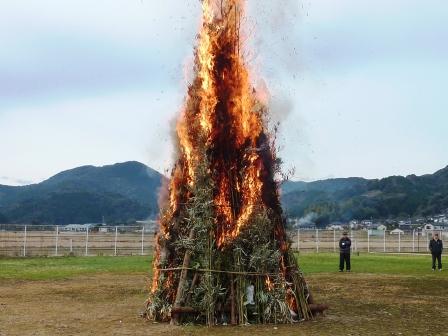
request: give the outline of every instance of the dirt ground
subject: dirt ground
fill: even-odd
[[[448,279],[437,274],[416,277],[410,276],[388,276],[373,274],[329,274],[312,275],[307,278],[318,301],[330,304],[330,309],[326,316],[317,318],[313,321],[287,326],[276,326],[218,327],[210,329],[202,327],[174,327],[164,324],[155,324],[141,319],[139,315],[147,295],[146,288],[146,278],[144,274],[122,275],[113,275],[103,274],[78,277],[68,280],[42,281],[20,281],[0,280],[0,336],[21,335],[169,335],[177,336],[204,335],[340,335],[448,335]],[[434,325],[440,326],[436,330],[428,331]]]

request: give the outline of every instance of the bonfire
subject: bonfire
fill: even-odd
[[[202,0],[203,13],[201,29],[195,51],[194,78],[188,89],[188,93],[176,127],[178,156],[170,178],[168,197],[160,213],[160,229],[157,239],[152,285],[146,307],[146,318],[158,321],[169,321],[173,324],[188,323],[208,324],[289,323],[313,318],[310,308],[312,300],[306,283],[293,254],[285,230],[285,221],[279,199],[280,161],[276,156],[274,131],[269,131],[267,105],[253,88],[248,68],[242,51],[244,0]]]

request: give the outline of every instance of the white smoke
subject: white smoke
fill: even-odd
[[[302,16],[306,15],[305,11],[301,6],[298,0],[283,0],[278,2],[270,0],[249,1],[249,9],[247,21],[249,27],[254,27],[248,31],[253,33],[249,37],[249,42],[253,41],[253,46],[256,51],[255,59],[260,62],[260,69],[269,76],[296,78],[301,68],[301,62],[300,53],[301,45],[300,26],[302,21]]]
[[[299,228],[304,226],[315,225],[315,221],[317,218],[318,217],[316,213],[312,212],[310,213],[309,213],[303,217],[302,217],[298,220],[297,225]]]
[[[247,24],[250,34],[247,39],[249,52],[254,54],[247,60],[252,68],[251,72],[257,92],[261,89],[268,92],[269,122],[270,127],[279,125],[278,130],[276,144],[279,156],[285,159],[285,164],[282,169],[287,172],[296,170],[298,176],[289,176],[294,179],[314,175],[315,165],[312,158],[309,142],[309,123],[305,117],[305,113],[297,99],[299,92],[303,85],[306,64],[303,55],[307,12],[309,5],[297,0],[282,0],[278,1],[266,0],[259,0],[255,1],[248,1]]]

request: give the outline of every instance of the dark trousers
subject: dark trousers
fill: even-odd
[[[442,269],[441,254],[442,253],[437,253],[439,254],[432,254],[432,269],[435,269],[436,267],[436,260],[437,258],[438,268],[438,269]]]
[[[344,270],[344,261],[345,263],[346,269],[347,271],[351,270],[350,256],[350,252],[340,252],[340,259],[339,268],[341,271]]]

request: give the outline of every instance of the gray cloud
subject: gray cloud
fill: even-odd
[[[140,1],[129,2],[119,11],[119,1],[103,4],[69,0],[63,5],[59,2],[44,0],[39,1],[40,12],[32,12],[34,5],[29,3],[20,5],[21,0],[16,3],[0,4],[0,37],[3,51],[0,55],[0,104],[21,104],[25,101],[47,97],[54,99],[133,88],[161,89],[174,85],[182,80],[181,63],[187,52],[191,51],[191,45],[194,38],[197,15],[185,15],[195,10],[188,3],[178,7],[177,15],[170,16],[166,6],[156,6]],[[90,10],[89,15],[85,15],[84,10],[87,6]],[[152,16],[158,12],[164,13],[162,17]],[[6,16],[15,16],[13,20],[7,20]],[[30,29],[24,30],[24,23]],[[180,44],[179,37],[184,39]]]
[[[77,38],[62,36],[58,38],[50,38],[53,42],[38,56],[30,51],[29,62],[13,69],[5,62],[0,67],[0,97],[4,99],[14,99],[43,94],[54,94],[69,92],[89,91],[93,89],[100,90],[117,87],[136,86],[144,84],[153,86],[165,79],[153,56],[144,50],[133,50],[127,54],[125,49],[117,45],[108,45],[100,40],[90,41],[81,37]],[[101,42],[101,47],[96,46]]]
[[[448,3],[441,0],[379,0],[374,2],[366,0],[248,0],[250,44],[248,59],[258,77],[264,78],[272,94],[271,108],[274,120],[283,122],[279,137],[284,150],[280,154],[288,166],[296,166],[297,177],[311,179],[328,176],[360,175],[370,177],[399,174],[432,172],[446,164],[446,149],[448,145],[445,129],[448,122],[446,110],[447,65]],[[2,46],[0,57],[0,133],[6,141],[0,142],[0,151],[6,164],[0,167],[0,175],[28,177],[37,181],[61,170],[84,164],[101,164],[137,159],[162,170],[171,156],[169,122],[178,112],[184,93],[182,63],[193,54],[194,37],[199,26],[200,2],[196,0],[115,0],[101,1],[79,0],[0,1],[0,39]]]

